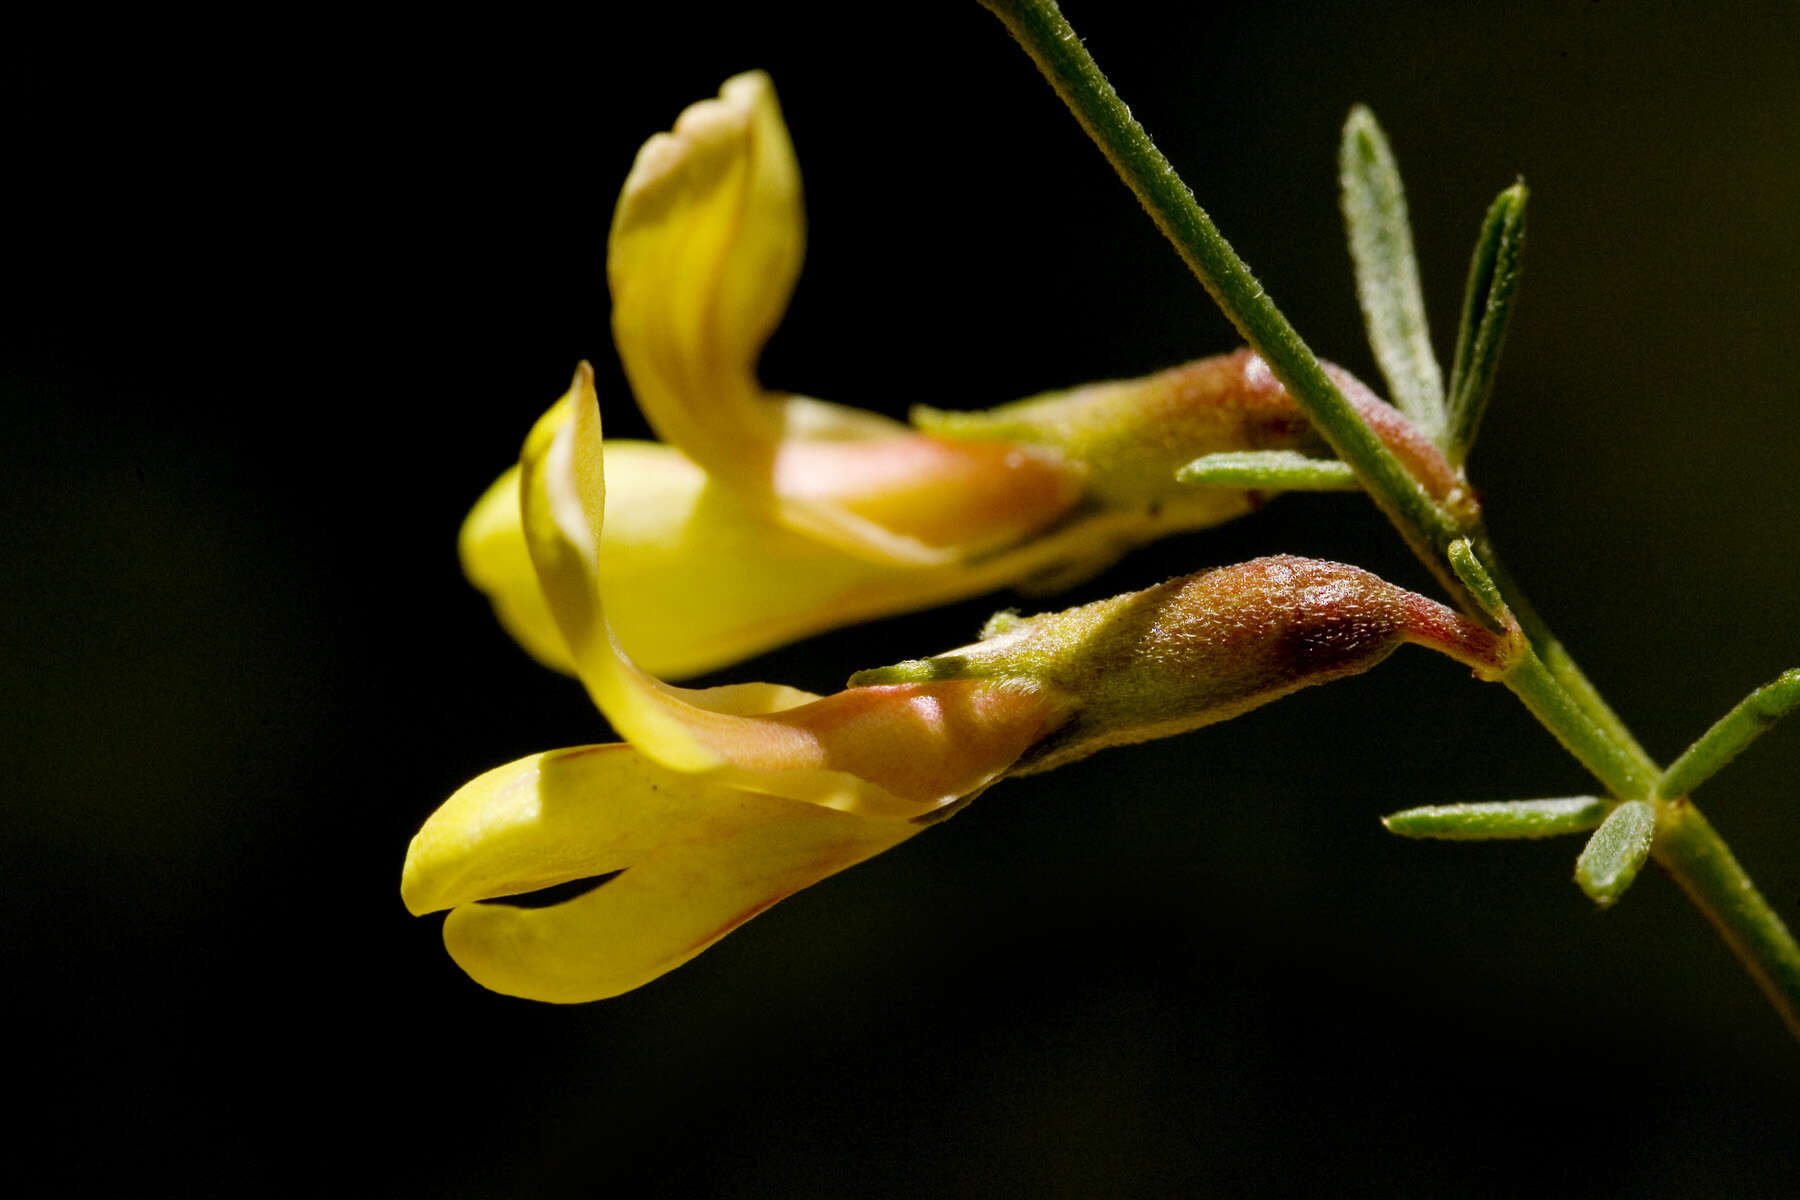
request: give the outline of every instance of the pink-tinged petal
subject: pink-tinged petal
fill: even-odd
[[[847,773],[879,785],[881,791],[854,797],[854,811],[897,817],[918,817],[980,791],[1003,775],[1023,753],[1066,719],[1073,707],[1068,697],[1053,687],[1022,681],[949,680],[941,682],[853,688],[766,719],[807,732],[814,740],[814,762],[823,769]]]
[[[788,439],[779,448],[774,483],[783,496],[829,502],[932,547],[955,547],[960,553],[974,554],[1011,545],[1051,525],[1078,503],[1083,491],[1083,473],[1051,453],[1000,442],[954,442],[919,434],[854,440]]]
[[[976,492],[1002,492],[1004,502],[1033,504],[1028,513],[1001,512],[999,529],[971,524],[967,543],[941,520],[917,535],[906,520],[907,506],[845,502],[828,490],[793,488],[797,476],[779,464],[791,443],[812,439],[893,441],[903,451],[916,437],[904,426],[849,409],[821,419],[835,407],[805,398],[768,394],[757,381],[756,366],[765,341],[785,309],[802,257],[804,226],[798,168],[769,78],[757,71],[729,79],[717,97],[688,107],[670,133],[655,135],[641,149],[616,207],[607,253],[615,343],[639,404],[658,433],[717,480],[785,526],[872,562],[923,566],[948,563],[1004,542],[1004,531],[1043,526],[1067,505],[1041,476],[1058,468],[1019,460],[996,481],[965,481]],[[971,512],[995,504],[972,494]]]
[[[1053,692],[1013,687],[988,695],[980,688],[950,686],[933,693],[889,696],[879,702],[846,693],[794,707],[792,690],[752,689],[695,690],[670,687],[637,668],[613,638],[601,604],[598,553],[605,502],[602,432],[590,374],[584,364],[568,396],[534,429],[521,460],[521,508],[527,541],[546,599],[590,695],[618,732],[643,754],[670,770],[706,774],[718,783],[855,812],[914,815],[931,810],[991,781],[1061,714]],[[948,755],[936,772],[900,768],[914,756]],[[961,748],[949,744],[946,730],[964,739]],[[768,716],[749,712],[766,704]],[[913,750],[878,751],[876,745]]]
[[[730,762],[717,746],[730,743],[733,732],[767,762],[804,751],[806,739],[780,726],[761,726],[729,713],[743,706],[741,689],[721,694],[722,714],[698,702],[705,693],[671,688],[638,669],[618,645],[606,621],[601,599],[598,549],[606,505],[602,434],[591,369],[583,362],[569,393],[533,428],[521,459],[521,512],[530,555],[551,614],[561,630],[578,673],[598,707],[628,741],[669,769],[687,771],[718,770]]]
[[[402,896],[415,914],[452,907],[443,935],[453,957],[475,980],[494,990],[541,1000],[573,1003],[618,994],[675,967],[779,899],[904,840],[923,827],[916,819],[991,784],[1068,709],[1049,689],[974,680],[851,690],[765,718],[807,738],[812,752],[807,764],[779,763],[772,777],[866,777],[878,780],[849,811],[734,785],[733,778],[764,779],[744,769],[697,773],[669,770],[629,745],[588,746],[536,755],[487,772],[463,787],[433,815],[412,842],[403,874]],[[483,902],[614,872],[591,892],[550,908]]]

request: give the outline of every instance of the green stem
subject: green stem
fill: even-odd
[[[1612,787],[1616,795],[1629,799],[1647,798],[1644,780],[1655,781],[1661,773],[1654,760],[1646,753],[1544,623],[1496,555],[1484,530],[1478,526],[1471,536],[1446,546],[1447,563],[1485,616],[1497,626],[1517,629],[1529,650],[1527,661],[1517,664],[1504,681],[1575,756]]]
[[[1484,529],[1478,529],[1473,536],[1479,558],[1492,574],[1513,615],[1547,670],[1589,721],[1601,728],[1642,769],[1657,774],[1656,764],[1582,671],[1558,638],[1554,635],[1496,553]]]
[[[1673,877],[1714,926],[1760,986],[1791,1032],[1800,1039],[1800,949],[1779,915],[1768,905],[1727,845],[1693,804],[1679,798],[1659,805],[1659,825],[1651,854]]]
[[[1441,566],[1441,548],[1462,532],[1456,518],[1438,505],[1362,419],[1323,370],[1322,365],[1199,205],[1190,189],[1128,110],[1052,0],[981,0],[1008,27],[1218,305],[1288,389],[1338,456],[1355,470],[1368,492],[1449,588],[1458,588]]]
[[[1632,744],[1621,744],[1604,726],[1593,720],[1579,700],[1562,685],[1535,649],[1528,650],[1501,681],[1516,695],[1528,710],[1579,761],[1618,798],[1630,800],[1644,799],[1652,795],[1661,771]]]
[[[1266,362],[1413,549],[1466,607],[1475,599],[1445,564],[1448,547],[1459,537],[1474,534],[1531,646],[1505,681],[1529,710],[1622,801],[1648,799],[1662,774],[1494,561],[1475,520],[1440,507],[1366,425],[1197,202],[1192,192],[1125,106],[1052,0],[981,0],[1009,29],[1228,318]],[[1659,826],[1653,854],[1715,925],[1795,1033],[1800,1036],[1800,947],[1693,804],[1679,799],[1659,805]]]

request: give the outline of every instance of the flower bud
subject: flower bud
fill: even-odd
[[[1104,508],[1142,505],[1172,498],[1176,470],[1198,457],[1215,452],[1284,449],[1330,453],[1288,393],[1252,351],[1205,358],[1140,378],[1102,382],[1042,394],[979,412],[950,412],[919,406],[911,411],[912,424],[928,433],[960,440],[997,440],[1048,448],[1084,467],[1089,497]]]
[[[1240,451],[1291,450],[1327,457],[1332,453],[1288,391],[1254,350],[1244,350],[1199,360],[1140,378],[1099,383],[1044,394],[979,412],[948,412],[919,406],[910,413],[914,426],[938,436],[965,440],[992,439],[1053,451],[1085,469],[1088,500],[1106,509],[1159,508],[1218,503],[1213,489],[1180,488],[1174,482],[1178,469],[1203,455]],[[1466,493],[1466,482],[1437,447],[1401,414],[1343,368],[1325,363],[1326,373],[1379,437],[1436,500]]]
[[[1009,775],[1047,770],[1112,746],[1172,735],[1229,718],[1308,686],[1367,671],[1407,641],[1438,650],[1486,675],[1499,675],[1509,663],[1510,642],[1436,602],[1394,586],[1357,567],[1289,556],[1275,556],[1179,578],[1149,589],[1052,614],[1023,618],[1004,614],[990,623],[981,642],[941,655],[861,673],[851,679],[852,686],[951,678],[1013,679],[1047,685],[1074,699],[1073,714],[1021,757]]]

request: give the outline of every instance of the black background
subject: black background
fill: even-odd
[[[1506,694],[1423,652],[1227,724],[998,788],[943,828],[790,900],[678,972],[614,1002],[560,1009],[489,995],[466,980],[396,895],[406,839],[435,804],[482,769],[533,751],[606,737],[579,689],[516,652],[455,566],[456,524],[583,356],[595,361],[610,433],[642,431],[610,347],[602,259],[607,218],[636,144],[739,69],[772,71],[799,150],[812,218],[807,271],[763,370],[770,384],[898,414],[911,402],[969,407],[1229,349],[1235,338],[998,24],[974,5],[893,7],[673,6],[536,25],[520,12],[398,25],[306,14],[8,39],[3,61],[7,226],[1,269],[7,956],[18,1161],[144,1193],[833,1196],[1394,1194],[1795,1195],[1800,1051],[1702,920],[1654,871],[1603,916],[1568,881],[1577,841],[1480,847],[1401,843],[1375,817],[1417,802],[1576,793],[1592,784]],[[1070,2],[1091,49],[1311,344],[1371,380],[1335,204],[1335,136],[1351,102],[1376,108],[1405,170],[1439,348],[1447,354],[1469,246],[1489,198],[1521,172],[1534,187],[1526,288],[1475,470],[1499,541],[1553,624],[1654,753],[1670,757],[1745,691],[1800,661],[1800,392],[1791,349],[1800,302],[1800,19],[1792,5],[1183,6],[1179,13]],[[1361,500],[1291,497],[1234,526],[1140,551],[1070,602],[1273,550],[1352,560],[1417,588],[1430,583]],[[1800,729],[1784,728],[1718,778],[1701,801],[1790,923],[1800,916]],[[1004,596],[827,636],[722,674],[831,689],[853,669],[962,642]]]

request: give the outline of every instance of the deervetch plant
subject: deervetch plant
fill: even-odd
[[[534,429],[519,462],[480,502],[463,532],[464,565],[520,641],[547,663],[576,674],[624,741],[537,754],[476,778],[429,819],[408,852],[402,894],[414,913],[450,908],[444,937],[458,964],[491,989],[560,1003],[617,995],[677,966],[783,897],[939,823],[996,782],[1232,717],[1300,689],[1370,669],[1403,643],[1434,648],[1509,689],[1598,781],[1593,795],[1415,807],[1384,818],[1405,837],[1489,839],[1589,833],[1573,873],[1597,905],[1615,904],[1649,860],[1660,864],[1708,916],[1795,1033],[1800,1035],[1800,948],[1690,798],[1716,771],[1800,701],[1800,671],[1788,671],[1734,708],[1666,769],[1650,759],[1523,597],[1494,550],[1464,467],[1488,407],[1520,276],[1528,192],[1517,183],[1496,198],[1476,242],[1449,373],[1432,352],[1398,168],[1372,113],[1352,111],[1341,140],[1342,203],[1369,339],[1395,405],[1312,354],[1123,104],[1050,0],[982,0],[1002,19],[1243,336],[1250,348],[1137,380],[1083,386],[974,414],[917,409],[910,426],[762,387],[754,368],[799,270],[799,171],[767,77],[743,75],[646,144],[621,196],[608,249],[616,342],[635,394],[667,445],[604,442],[589,368]],[[1275,555],[1057,613],[999,613],[969,646],[859,673],[829,697],[763,684],[693,690],[662,683],[828,627],[1024,582],[1048,589],[1088,575],[1136,542],[1225,520],[1284,490],[1364,490],[1447,590],[1450,605],[1393,586],[1353,566]],[[586,880],[583,894],[544,906],[505,898]]]

